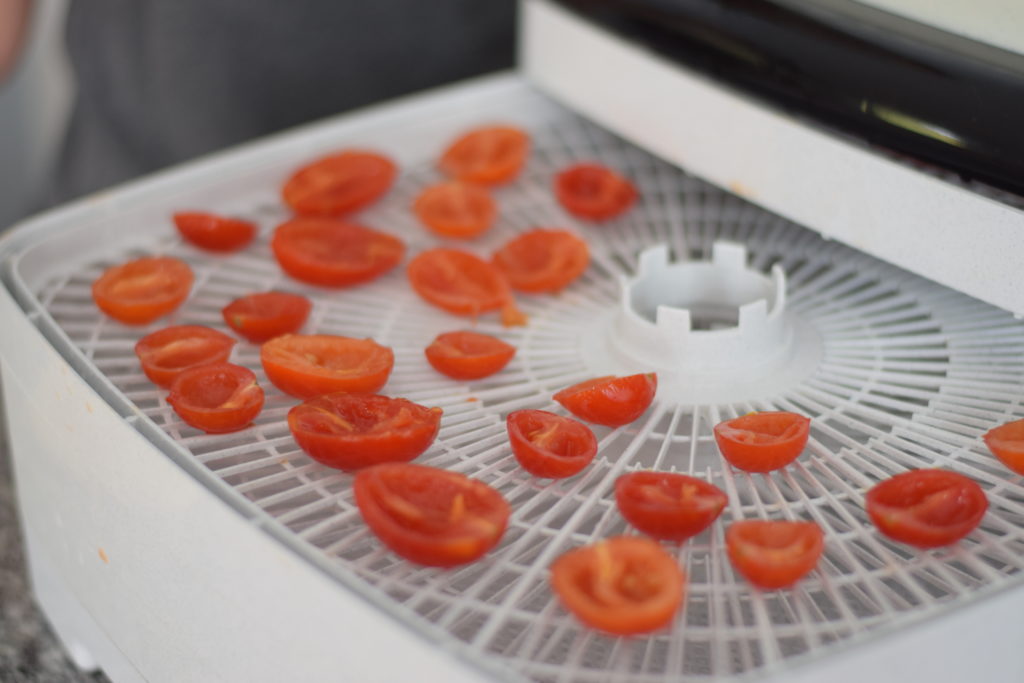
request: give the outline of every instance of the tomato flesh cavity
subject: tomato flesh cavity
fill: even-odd
[[[461,181],[491,185],[501,184],[510,181],[518,175],[524,165],[529,149],[529,138],[525,132],[517,128],[506,126],[483,127],[467,132],[452,143],[443,154],[439,162],[439,167],[442,172]]]
[[[415,200],[414,211],[421,222],[432,232],[440,236],[459,239],[469,239],[481,235],[491,227],[497,214],[497,204],[486,189],[477,185],[460,182],[448,182],[426,188]]]
[[[401,240],[391,235],[358,225],[326,218],[296,218],[277,226],[272,239],[271,248],[278,263],[288,275],[303,282],[326,287],[345,287],[370,281],[382,275],[399,264],[404,256],[405,246]]]
[[[241,249],[252,241],[256,234],[256,225],[249,221],[201,212],[178,212],[173,215],[173,220],[178,230],[185,240],[196,246],[209,251],[220,252],[231,252]]]
[[[407,275],[411,285],[420,297],[429,303],[453,314],[475,316],[497,310],[501,311],[503,323],[507,325],[521,325],[526,323],[526,317],[517,309],[509,287],[504,277],[493,265],[466,251],[447,248],[435,248],[420,253],[408,264]]]
[[[556,292],[565,288],[585,271],[589,263],[589,248],[585,242],[570,232],[561,230],[534,229],[512,239],[494,254],[492,262],[506,277],[512,287],[516,290],[534,294]]]
[[[736,570],[752,584],[765,589],[778,589],[793,585],[816,567],[824,548],[824,536],[820,527],[811,521],[741,520],[733,523],[726,532],[726,545],[729,558]]]
[[[311,302],[304,296],[281,292],[266,292],[251,294],[234,300],[222,310],[223,317],[228,326],[251,342],[259,343],[284,334],[297,332],[306,321],[312,306]]]
[[[728,501],[727,497],[718,487],[697,478],[677,473],[649,471],[636,471],[618,477],[615,487],[615,497],[619,511],[628,522],[643,533],[662,540],[682,541],[703,532],[720,515]]]
[[[540,410],[520,410],[507,414],[506,423],[513,455],[522,467],[534,476],[549,478],[563,478],[575,475],[584,469],[595,457],[598,447],[596,437],[587,426],[573,419]]]
[[[575,216],[595,221],[604,221],[615,217],[626,211],[635,202],[638,193],[634,185],[626,179],[608,168],[598,164],[582,163],[570,167],[559,173],[555,179],[555,193],[558,200],[565,209]]]
[[[515,347],[493,336],[470,331],[457,331],[440,334],[425,350],[425,355],[429,363],[439,372],[453,379],[464,380],[482,379],[498,372],[510,362],[516,351]]]
[[[1017,474],[1024,475],[1024,420],[1016,420],[994,428],[986,433],[983,438],[990,451],[1007,467]]]
[[[685,575],[674,558],[655,541],[641,537],[619,536],[570,551],[559,557],[551,567],[551,585],[564,606],[586,625],[612,635],[636,635],[654,631],[669,624],[682,603],[685,590]]]
[[[398,555],[410,561],[429,566],[453,567],[479,559],[499,542],[507,526],[510,510],[508,503],[498,491],[484,483],[454,472],[408,463],[386,463],[360,470],[353,483],[356,502],[363,519],[380,541]]]
[[[164,328],[148,334],[137,342],[134,349],[146,376],[153,382],[162,387],[169,387],[176,377],[184,371],[200,366],[226,362],[236,342],[232,337],[208,327],[193,325],[183,325]]]
[[[810,418],[795,413],[779,411],[753,413],[717,424],[714,429],[714,435],[721,454],[731,464],[739,469],[751,472],[766,472],[778,469],[791,463],[802,453],[809,437]]]
[[[866,493],[865,506],[869,516],[881,532],[894,540],[921,548],[933,548],[952,544],[965,537],[979,525],[988,507],[987,497],[979,485],[968,477],[951,471],[935,469],[920,469],[898,474],[875,485]]]
[[[341,392],[313,398],[291,409],[288,414],[288,425],[298,445],[315,460],[330,467],[345,470],[355,470],[386,462],[404,462],[414,459],[426,450],[437,437],[442,412],[441,408],[428,408],[405,399],[374,395],[358,395]]]
[[[237,431],[250,425],[259,414],[264,404],[264,393],[257,383],[255,374],[247,368],[227,363],[217,363],[190,368],[179,374],[172,383],[167,401],[186,424],[209,433],[224,433]]]
[[[284,202],[298,214],[316,216],[338,216],[354,212],[372,203],[389,190],[397,174],[397,167],[390,159],[378,153],[364,150],[347,150],[314,161],[299,169],[287,180],[282,188]]]
[[[622,377],[606,376],[585,381],[557,392],[553,398],[575,416],[588,422],[613,427],[625,425],[635,420],[646,411],[655,397],[657,386],[657,378],[653,372]]]
[[[329,335],[304,335],[290,334],[273,338],[261,346],[261,363],[270,382],[284,393],[303,399],[341,391],[353,393],[375,393],[386,383],[394,363],[394,356],[391,349],[378,344],[371,339],[358,339]]]
[[[144,325],[177,309],[185,300],[190,292],[194,277],[188,265],[173,257],[144,257],[109,268],[92,284],[92,296],[99,309],[112,318],[128,325]]]

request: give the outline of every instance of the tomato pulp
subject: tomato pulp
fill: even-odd
[[[815,568],[824,548],[824,536],[819,526],[813,522],[801,521],[741,520],[733,523],[726,532],[726,547],[730,560],[739,573],[756,586],[767,589],[776,589],[791,586]]]
[[[347,150],[317,160],[299,169],[287,180],[282,189],[283,201],[299,215],[338,216],[354,212],[372,203],[389,190],[397,174],[397,167],[390,159],[378,153],[364,150]]]
[[[207,433],[223,433],[236,431],[249,426],[262,409],[264,402],[264,393],[257,383],[255,374],[247,368],[226,362],[194,367],[181,372],[171,384],[167,401],[184,422]]]
[[[284,334],[297,332],[306,321],[312,306],[311,302],[305,296],[281,292],[266,292],[247,295],[231,302],[222,311],[223,318],[231,328],[251,342],[260,343]]]
[[[454,331],[440,334],[424,351],[428,361],[436,370],[449,377],[460,380],[480,379],[495,374],[508,364],[516,352],[515,347],[493,336],[470,331]]]
[[[270,382],[284,393],[304,399],[340,391],[355,393],[375,393],[386,383],[394,363],[394,357],[391,349],[378,344],[371,339],[357,339],[328,335],[302,335],[290,334],[274,338],[262,345],[260,354],[263,367]]]
[[[921,548],[931,548],[952,544],[964,537],[977,527],[988,508],[988,500],[980,486],[968,477],[951,471],[936,469],[920,469],[899,474],[877,484],[867,492],[865,502],[867,513],[881,532],[892,539]]]
[[[583,163],[569,167],[558,174],[555,179],[555,193],[558,200],[567,211],[579,217],[596,221],[608,220],[623,213],[635,202],[638,193],[635,187],[630,181],[606,167],[592,163]]]
[[[252,241],[256,234],[256,225],[249,221],[200,212],[178,212],[173,215],[173,221],[184,239],[196,246],[213,252],[231,252],[241,249]]]
[[[442,172],[461,181],[491,185],[508,182],[517,176],[522,168],[529,150],[529,138],[525,132],[517,128],[505,126],[495,126],[476,129],[464,134],[452,143],[443,154],[438,165]]]
[[[778,411],[753,413],[717,424],[713,431],[720,451],[726,460],[739,469],[752,472],[768,472],[788,465],[798,457],[806,445],[809,435],[810,418],[795,413]]]
[[[508,413],[506,424],[513,454],[521,466],[536,477],[561,478],[572,476],[583,470],[595,457],[598,447],[597,440],[589,427],[573,419],[541,410],[521,410]]]
[[[701,533],[720,515],[728,501],[727,496],[718,487],[697,478],[677,473],[649,471],[636,471],[618,477],[615,487],[615,498],[620,512],[627,521],[643,533],[662,540],[682,541]]]
[[[190,267],[180,260],[170,257],[144,257],[108,269],[92,284],[92,297],[101,311],[122,323],[133,325],[146,324],[177,309],[186,300],[194,279]]]
[[[507,325],[525,325],[526,317],[516,307],[509,286],[503,275],[491,264],[468,252],[447,248],[435,248],[420,253],[408,265],[407,274],[412,288],[427,302],[454,314],[475,316],[500,309],[503,323]]]
[[[399,264],[404,256],[405,246],[401,240],[391,235],[358,225],[327,218],[296,218],[277,226],[271,242],[271,248],[278,263],[288,275],[303,282],[328,287],[344,287],[373,280]]]
[[[987,432],[983,437],[986,444],[991,451],[1004,465],[1017,474],[1024,475],[1024,420],[1017,420],[1006,423]]]
[[[425,189],[416,199],[413,208],[420,221],[432,232],[443,237],[469,239],[481,235],[490,228],[497,214],[497,204],[485,188],[468,183],[453,181],[432,186]]]
[[[135,352],[140,361],[143,371],[150,380],[161,387],[169,387],[175,378],[184,371],[199,366],[226,362],[236,342],[232,337],[208,327],[193,325],[183,325],[164,328],[151,333],[139,340],[135,346]]]
[[[508,242],[493,255],[492,262],[506,277],[514,289],[529,293],[559,292],[580,276],[589,265],[589,249],[585,242],[568,231],[541,229],[537,228],[524,233]]]
[[[622,377],[606,376],[585,381],[557,392],[552,398],[576,416],[588,422],[614,427],[627,424],[635,420],[650,406],[656,393],[657,379],[653,372]]]

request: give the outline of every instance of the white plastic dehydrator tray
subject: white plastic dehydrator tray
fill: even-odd
[[[750,678],[793,681],[959,680],[980,668],[989,682],[1024,678],[1017,615],[1024,602],[1024,487],[983,446],[984,431],[1024,414],[1024,326],[1009,314],[816,235],[687,175],[555,105],[514,76],[499,76],[328,121],[180,167],[31,220],[0,241],[5,290],[0,291],[0,356],[22,512],[36,592],[68,647],[81,664],[99,663],[117,680],[453,680],[662,681]],[[509,529],[499,546],[480,561],[451,571],[420,567],[399,559],[376,542],[353,506],[350,475],[318,465],[297,449],[283,418],[295,401],[277,392],[263,376],[256,346],[240,341],[232,358],[255,371],[268,395],[254,427],[230,435],[205,435],[182,424],[141,370],[131,349],[141,335],[170,323],[223,326],[219,309],[237,295],[276,288],[305,293],[315,304],[306,332],[372,338],[395,349],[395,369],[383,392],[445,409],[439,439],[417,462],[458,471],[496,486],[513,505]],[[522,177],[496,192],[501,215],[493,231],[465,246],[485,256],[513,235],[536,226],[570,228],[590,242],[593,263],[582,278],[557,296],[519,296],[530,325],[504,329],[492,315],[474,322],[432,309],[410,290],[401,267],[368,285],[336,291],[309,287],[284,277],[269,253],[268,235],[287,215],[277,193],[293,168],[337,148],[369,146],[391,155],[404,169],[393,191],[357,219],[404,238],[411,255],[440,241],[419,227],[409,208],[417,190],[440,178],[432,163],[452,137],[490,121],[528,128],[534,147]],[[558,605],[547,583],[549,564],[567,549],[629,531],[610,495],[616,475],[639,467],[674,470],[705,478],[726,491],[731,503],[710,530],[673,551],[688,574],[688,596],[672,627],[642,638],[614,639],[584,628]],[[507,444],[504,415],[521,407],[560,410],[550,395],[592,375],[650,370],[664,372],[657,402],[640,420],[621,429],[599,429],[599,457],[581,474],[561,482],[532,478],[517,466]],[[945,467],[967,474],[985,489],[992,507],[978,530],[954,547],[921,553],[877,534],[862,509],[865,489],[892,474],[919,467]],[[731,521],[749,518],[812,519],[827,532],[826,551],[816,571],[791,590],[759,592],[735,575],[724,553],[723,531]],[[188,261],[198,277],[191,297],[175,315],[142,328],[125,327],[101,315],[91,302],[90,285],[106,266],[143,254],[170,254]],[[638,339],[626,295],[652,270],[711,262],[714,251],[720,266],[761,286],[709,288],[700,295],[647,284],[640,314],[658,303],[691,309],[696,359],[675,367]],[[769,475],[749,475],[723,465],[711,435],[713,424],[751,410],[794,410],[813,417],[809,447],[795,464]],[[598,226],[576,221],[560,209],[549,187],[557,169],[588,158],[619,169],[639,184],[641,201],[624,217]],[[467,384],[446,379],[430,368],[421,351],[438,332],[471,326],[507,340],[519,349],[510,366],[494,377]],[[180,242],[169,219],[173,211],[188,208],[240,215],[260,223],[260,238],[240,254],[212,257]],[[776,330],[729,346],[738,307],[762,295],[780,317]],[[730,365],[713,347],[750,350]]]

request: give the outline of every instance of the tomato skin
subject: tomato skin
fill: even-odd
[[[394,363],[394,355],[390,348],[380,345],[371,339],[356,339],[331,335],[309,335],[287,334],[272,339],[262,345],[260,354],[263,367],[269,381],[282,392],[301,399],[306,399],[340,391],[352,393],[376,393],[387,381]]]
[[[682,603],[685,591],[685,574],[674,558],[655,541],[644,537],[620,536],[601,541],[596,544],[575,549],[560,556],[551,567],[551,585],[564,606],[586,625],[612,635],[634,635],[651,632],[669,624]]]
[[[480,379],[497,373],[507,365],[516,353],[515,347],[495,337],[471,331],[456,331],[439,334],[425,350],[425,355],[429,363],[439,372],[453,379],[462,380]]]
[[[618,427],[632,422],[645,412],[652,402],[656,393],[657,381],[655,372],[621,377],[606,376],[585,381],[557,392],[553,398],[575,416],[585,421],[611,427]]]
[[[498,491],[484,483],[454,472],[408,463],[385,463],[361,470],[355,477],[353,485],[356,503],[365,522],[383,544],[403,558],[426,566],[453,567],[479,559],[499,542],[507,526],[510,510],[508,503]]]
[[[598,449],[596,437],[587,426],[573,419],[541,410],[521,410],[508,413],[506,424],[512,451],[518,463],[533,476],[548,478],[565,478],[580,473],[594,458]]]
[[[193,325],[180,325],[160,329],[145,336],[136,343],[134,349],[146,376],[154,383],[165,388],[169,387],[178,375],[192,368],[210,364],[227,362],[233,347],[238,342],[230,336],[208,327]]]
[[[277,262],[288,275],[303,282],[326,287],[344,287],[371,281],[398,265],[404,256],[405,246],[401,240],[391,235],[358,225],[325,218],[295,218],[277,227],[270,243]]]
[[[282,199],[296,214],[312,216],[339,216],[354,212],[372,203],[389,190],[397,176],[397,167],[390,159],[378,153],[364,150],[346,150],[314,161],[295,171],[282,187]]]
[[[618,508],[625,519],[638,530],[657,539],[681,542],[702,532],[718,518],[728,501],[726,494],[710,483],[697,478],[677,473],[650,471],[635,471],[618,477],[615,486],[615,496]]]
[[[817,523],[806,521],[742,520],[732,523],[726,533],[727,553],[735,569],[751,583],[763,589],[778,589],[793,585],[816,567],[824,548],[824,535]]]
[[[986,433],[983,438],[990,451],[1007,467],[1017,474],[1024,475],[1024,420],[1015,420],[994,428]]]
[[[520,129],[506,126],[480,128],[467,132],[452,143],[443,154],[439,162],[439,168],[443,173],[461,181],[491,185],[509,182],[517,176],[524,165],[530,144],[528,135]]]
[[[966,536],[979,525],[988,508],[988,500],[980,486],[968,477],[951,471],[936,469],[919,469],[896,475],[873,486],[866,494],[865,506],[869,516],[881,532],[894,540],[921,548],[933,548],[952,544]]]
[[[194,278],[190,267],[180,260],[170,257],[144,257],[109,268],[92,284],[92,296],[99,309],[115,320],[128,325],[144,325],[177,309],[188,297]]]
[[[474,316],[496,310],[501,310],[503,323],[507,325],[525,325],[526,317],[516,308],[509,286],[503,275],[493,265],[466,251],[448,248],[436,248],[422,252],[412,259],[407,268],[407,276],[415,292],[427,302],[453,314]]]
[[[583,273],[589,264],[589,248],[584,241],[568,231],[542,229],[538,228],[524,233],[508,242],[493,255],[492,262],[506,277],[514,289],[533,294],[556,292],[562,290]]]
[[[411,460],[423,453],[434,441],[439,430],[442,412],[441,408],[428,408],[405,399],[374,395],[357,395],[339,392],[310,399],[292,408],[288,414],[288,425],[298,445],[315,460],[330,467],[343,470],[355,470],[386,462],[403,462]]]
[[[794,461],[804,451],[809,435],[810,419],[796,413],[777,411],[748,414],[717,424],[714,429],[715,438],[721,453],[728,462],[739,469],[750,472],[769,472],[783,467]]]
[[[486,189],[481,186],[455,181],[430,186],[424,189],[414,202],[414,211],[421,222],[432,232],[443,237],[462,239],[470,239],[481,235],[491,227],[497,215],[497,204]]]
[[[248,221],[201,212],[178,212],[173,215],[173,220],[178,230],[185,240],[198,247],[212,252],[230,252],[238,250],[249,244],[255,237],[257,229],[255,224]]]
[[[604,166],[592,163],[582,163],[566,168],[555,177],[555,194],[561,205],[573,215],[595,221],[603,221],[618,216],[632,206],[638,195],[636,188],[631,182]]]
[[[185,423],[208,433],[224,433],[237,431],[249,426],[262,409],[264,402],[264,393],[257,383],[255,374],[247,368],[229,363],[214,363],[190,368],[180,373],[171,384],[168,402]]]
[[[223,318],[229,327],[251,342],[260,343],[284,334],[297,332],[306,321],[312,306],[311,302],[305,296],[281,292],[266,292],[252,294],[236,299],[222,309]]]

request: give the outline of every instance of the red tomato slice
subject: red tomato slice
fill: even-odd
[[[420,221],[435,234],[445,237],[467,239],[479,236],[490,228],[497,214],[497,204],[486,189],[477,185],[454,181],[427,187],[416,199],[413,208]]]
[[[776,589],[791,586],[815,568],[824,548],[823,533],[817,524],[807,521],[744,520],[735,522],[726,531],[727,553],[735,569],[752,584],[765,589]]]
[[[436,370],[449,377],[460,380],[480,379],[495,374],[508,364],[516,352],[515,347],[493,336],[470,331],[457,331],[440,334],[424,351],[428,361]]]
[[[507,325],[521,325],[526,323],[526,316],[517,309],[508,284],[501,273],[489,263],[468,252],[446,248],[435,248],[420,253],[408,265],[407,274],[413,289],[427,302],[454,314],[476,316],[483,313],[500,309],[503,323]]]
[[[208,433],[224,433],[237,431],[249,426],[262,409],[264,402],[264,392],[257,384],[255,374],[247,368],[227,363],[217,363],[190,368],[177,375],[170,387],[168,402],[185,423]]]
[[[963,538],[978,526],[988,507],[988,500],[980,486],[966,476],[950,471],[935,469],[920,469],[899,474],[877,484],[866,493],[865,506],[869,516],[881,532],[892,539],[921,548],[931,548],[952,544]]]
[[[317,160],[299,169],[287,180],[282,189],[282,195],[285,203],[299,215],[338,216],[354,212],[372,203],[389,190],[397,174],[397,167],[390,159],[378,153],[359,150],[348,150]]]
[[[530,293],[544,293],[560,291],[581,275],[589,265],[589,249],[585,242],[569,232],[560,230],[535,229],[520,235],[507,243],[493,255],[492,262],[506,277],[514,289]]]
[[[173,219],[178,230],[187,241],[203,249],[218,252],[229,252],[238,250],[250,243],[256,235],[257,227],[252,222],[200,212],[180,212],[174,214]]]
[[[551,582],[554,591],[565,607],[586,625],[613,635],[632,635],[651,632],[669,624],[682,603],[685,590],[685,575],[674,558],[655,541],[641,537],[619,536],[567,552],[557,559],[551,568]]]
[[[353,393],[375,393],[386,383],[394,363],[393,350],[368,339],[358,339],[327,335],[302,335],[288,334],[271,339],[261,347],[261,361],[269,381],[284,393],[303,399],[341,391]]]
[[[312,306],[311,302],[304,296],[281,292],[266,292],[247,295],[231,302],[222,311],[223,318],[228,325],[239,334],[252,342],[259,343],[284,334],[297,332],[306,321]]]
[[[486,127],[471,131],[457,139],[443,154],[439,163],[440,170],[446,174],[461,181],[491,185],[508,182],[518,175],[524,164],[529,148],[529,137],[523,130],[511,127]]]
[[[189,369],[205,365],[227,362],[236,340],[225,334],[205,326],[184,325],[164,328],[146,335],[135,344],[135,352],[141,363],[143,371],[150,380],[161,387],[169,387],[177,376]]]
[[[354,470],[386,462],[405,462],[415,458],[426,450],[437,436],[442,412],[441,408],[428,408],[401,398],[393,398],[377,395],[356,395],[340,392],[314,398],[292,408],[288,414],[288,425],[298,445],[315,460],[330,467],[345,470]]]
[[[714,429],[715,438],[723,457],[735,467],[750,472],[767,472],[786,466],[795,460],[803,450],[809,437],[810,418],[795,413],[778,411],[753,413],[719,423]]]
[[[563,478],[572,476],[583,470],[593,459],[597,452],[598,444],[593,432],[585,425],[573,419],[540,410],[519,410],[508,414],[506,421],[511,447],[515,458],[524,469],[535,476],[549,478]]]
[[[559,173],[555,179],[555,193],[558,200],[567,211],[579,217],[596,221],[608,220],[626,211],[637,199],[637,190],[631,182],[606,167],[591,163],[573,165]]]
[[[177,259],[169,257],[145,257],[109,268],[92,285],[92,296],[100,310],[122,323],[134,325],[146,324],[177,309],[187,298],[193,282],[193,274],[188,265]]]
[[[327,287],[343,287],[373,280],[400,263],[404,255],[405,244],[396,237],[361,226],[324,218],[297,218],[284,223],[275,230],[271,245],[275,258],[287,274],[300,281]]]
[[[424,466],[405,463],[386,463],[359,471],[354,480],[355,501],[366,524],[382,542],[394,552],[407,560],[429,566],[450,567],[477,560],[499,542],[506,528],[511,508],[499,492],[486,484],[457,473]]]
[[[677,473],[649,471],[637,471],[620,476],[616,482],[615,491],[616,502],[623,517],[641,532],[662,540],[682,541],[701,533],[720,515],[728,501],[727,496],[716,486],[697,478]]]
[[[983,439],[990,450],[1004,465],[1017,474],[1024,475],[1024,420],[1016,420],[992,429],[984,435]]]
[[[655,373],[647,373],[622,377],[606,376],[585,381],[557,392],[553,398],[575,416],[588,422],[613,427],[624,425],[633,421],[646,411],[652,402],[656,392],[657,380]]]

